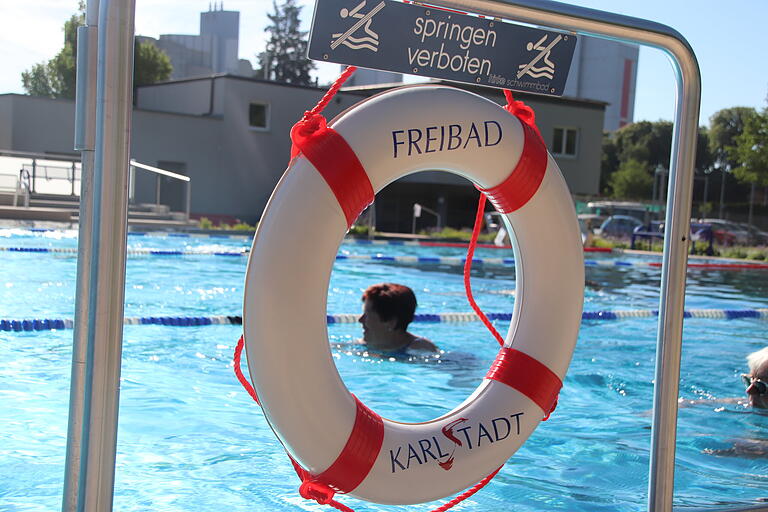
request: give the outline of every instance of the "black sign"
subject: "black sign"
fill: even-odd
[[[550,95],[562,95],[576,44],[576,35],[543,30],[426,6],[401,3],[390,0],[317,0],[310,36],[309,57],[314,60],[354,65],[363,67]]]

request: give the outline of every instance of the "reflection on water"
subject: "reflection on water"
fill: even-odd
[[[123,356],[115,508],[124,512],[210,510],[302,510],[318,508],[296,497],[297,479],[259,409],[234,380],[230,356],[240,332],[238,326],[175,327],[126,326]],[[636,318],[617,321],[584,321],[556,412],[542,424],[490,485],[470,499],[471,510],[513,510],[517,512],[644,510],[646,505],[657,319]],[[680,409],[674,506],[686,509],[756,505],[768,498],[768,460],[763,449],[768,438],[768,417],[720,400],[743,395],[739,374],[746,369],[744,355],[768,345],[768,323],[757,320],[686,319],[684,326],[680,396],[700,403]],[[0,334],[0,503],[9,510],[52,510],[60,508],[66,435],[72,331]],[[359,325],[339,324],[328,326],[334,360],[346,386],[370,407],[389,419],[414,422],[432,419],[459,405],[481,382],[499,347],[480,322],[456,324],[413,324],[409,331],[432,339],[444,351],[438,356],[406,360],[375,357],[351,343],[361,335]],[[126,315],[237,315],[242,305],[245,259],[204,257],[129,258]],[[359,313],[361,292],[374,282],[397,281],[415,289],[420,313],[469,312],[460,267],[337,261],[330,282],[327,313]],[[14,318],[72,316],[76,262],[72,256],[5,252],[0,259],[0,312]],[[596,284],[585,289],[585,310],[658,308],[660,269],[637,267],[586,267],[586,278]],[[686,308],[768,308],[768,273],[764,271],[690,270]],[[475,266],[471,286],[481,308],[488,312],[511,312],[514,306],[514,269]],[[342,250],[358,253],[463,257],[460,249],[438,248],[343,246]],[[190,250],[212,245],[210,240],[147,238],[128,239],[134,247]],[[0,237],[4,245],[74,247],[74,239],[38,235],[26,237]],[[410,507],[383,507],[342,496],[341,501],[359,511],[414,510]],[[214,245],[228,251],[242,246],[242,242],[222,240]],[[480,250],[476,257],[509,257],[501,251]],[[504,335],[507,324],[494,323]],[[306,313],[295,311],[297,322]]]

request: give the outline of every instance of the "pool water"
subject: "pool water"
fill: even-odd
[[[119,511],[296,510],[331,510],[298,497],[298,479],[260,411],[234,378],[231,358],[241,327],[228,325],[189,327],[130,325],[125,327],[114,509]],[[556,412],[539,428],[489,485],[457,508],[465,510],[566,511],[638,511],[646,509],[656,330],[654,317],[584,322]],[[756,505],[768,501],[768,417],[720,399],[744,395],[738,375],[746,370],[744,355],[768,345],[766,322],[752,319],[728,320],[691,318],[685,322],[680,396],[701,403],[680,409],[674,506],[684,509]],[[47,511],[60,509],[66,443],[72,330],[30,332],[0,332],[0,511]],[[434,340],[444,352],[438,360],[393,361],[369,357],[350,344],[360,335],[359,325],[331,324],[328,329],[338,370],[351,391],[384,417],[404,421],[430,420],[459,404],[479,383],[497,352],[496,342],[479,322],[451,324],[412,324],[411,331]],[[126,316],[192,316],[237,315],[241,312],[246,257],[198,256],[131,256],[127,263]],[[328,314],[359,313],[361,291],[374,282],[397,281],[416,290],[420,313],[468,312],[460,268],[443,265],[410,265],[342,259],[334,267],[328,300]],[[0,252],[0,318],[72,318],[77,258],[71,254]],[[658,308],[660,270],[646,267],[588,267],[584,311]],[[691,270],[685,308],[768,308],[768,273],[764,271]],[[501,267],[476,267],[472,279],[475,298],[485,312],[512,312],[515,270]],[[248,247],[247,240],[130,236],[129,248],[229,251]],[[76,248],[76,233],[2,230],[0,246]],[[344,244],[342,253],[463,257],[463,249]],[[386,507],[342,496],[339,500],[358,511],[389,510],[427,510],[436,506]],[[498,250],[478,249],[476,257],[511,256]],[[643,261],[623,254],[622,260]]]

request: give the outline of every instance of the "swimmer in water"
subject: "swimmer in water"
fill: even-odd
[[[430,352],[438,352],[437,346],[428,339],[414,335],[407,331],[407,327],[413,319],[417,304],[415,295],[409,287],[393,283],[381,283],[369,287],[362,295],[363,313],[359,320],[363,328],[363,336],[362,341],[369,349],[388,354],[402,354],[413,351]]]

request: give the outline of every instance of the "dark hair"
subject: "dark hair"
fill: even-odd
[[[362,302],[369,300],[375,312],[380,316],[383,321],[387,321],[394,317],[397,319],[396,329],[406,330],[407,326],[413,319],[417,304],[415,295],[411,288],[403,285],[392,283],[383,283],[370,286],[362,295]]]

